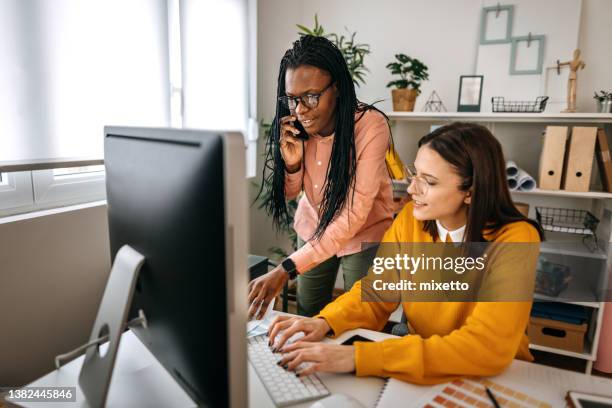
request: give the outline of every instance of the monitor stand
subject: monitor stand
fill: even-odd
[[[85,357],[79,376],[79,384],[90,407],[95,408],[102,408],[105,404],[120,340],[126,325],[126,320],[130,307],[139,271],[145,261],[145,257],[126,244],[117,252],[90,337],[90,342],[94,342],[101,337],[107,336],[109,344],[105,352],[101,352],[99,344],[88,348]]]

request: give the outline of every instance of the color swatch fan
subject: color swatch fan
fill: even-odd
[[[430,408],[453,407],[459,408],[464,407],[469,407],[490,408],[492,404],[484,388],[488,387],[495,397],[501,407],[520,408],[553,408],[550,404],[536,399],[526,394],[521,392],[485,379],[461,379],[443,385],[441,391],[439,387],[435,387],[423,397],[418,405]]]

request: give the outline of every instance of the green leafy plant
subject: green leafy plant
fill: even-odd
[[[607,100],[612,100],[612,92],[608,92],[603,90],[601,90],[599,94],[596,91],[594,94],[594,99],[598,100],[599,102],[603,102]]]
[[[288,213],[289,216],[286,225],[285,223],[281,224],[280,232],[287,234],[293,250],[297,250],[297,234],[292,226],[293,224],[294,216],[298,203],[297,199],[287,201]],[[257,208],[261,210],[265,208],[265,203],[270,196],[272,185],[269,181],[264,180],[264,184],[262,194],[257,201]],[[287,257],[289,254],[281,247],[274,246],[267,249],[271,258],[279,261]],[[261,129],[266,137],[270,136],[272,125],[270,122],[266,122],[262,120],[260,123]],[[253,181],[253,184],[258,190],[261,185]]]
[[[316,13],[314,17],[315,22],[315,26],[311,29],[310,29],[305,26],[298,24],[295,25],[301,30],[298,33],[301,35],[310,35],[318,37],[322,36],[327,38],[329,36],[325,34],[325,32],[323,26],[319,24],[318,20],[318,16]]]
[[[421,82],[429,79],[428,68],[425,64],[416,58],[412,58],[404,54],[396,54],[395,57],[396,61],[390,63],[385,67],[390,70],[392,75],[399,75],[400,79],[390,81],[387,85],[387,87],[395,87],[399,89],[410,88],[415,89],[419,95],[421,91],[420,90]]]
[[[365,85],[365,75],[369,71],[364,62],[365,56],[371,53],[369,44],[357,43],[355,39],[357,32],[351,32],[345,27],[348,34],[347,36],[334,33],[325,33],[323,26],[319,24],[317,13],[314,17],[315,23],[313,29],[299,24],[295,24],[299,30],[297,34],[304,35],[309,35],[323,37],[327,38],[335,44],[341,52],[345,60],[354,83],[359,87],[360,83]]]

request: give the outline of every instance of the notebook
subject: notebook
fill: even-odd
[[[408,383],[393,378],[389,378],[386,382],[381,391],[375,407],[378,408],[396,408],[401,401],[401,406],[409,407],[412,406],[419,406],[415,404],[419,399],[411,398],[414,400],[407,400],[407,395],[408,396],[419,395],[426,391],[428,387],[420,386]],[[419,388],[423,389],[419,392]]]

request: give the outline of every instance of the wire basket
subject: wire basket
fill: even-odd
[[[596,231],[599,221],[592,213],[586,210],[568,209],[564,208],[536,207],[536,217],[543,230],[548,231],[582,235],[582,243],[592,252],[597,251],[599,244],[596,233]]]
[[[595,235],[599,220],[591,212],[584,210],[544,207],[536,207],[536,216],[539,223],[545,231],[559,232],[584,235]]]
[[[545,96],[538,96],[535,101],[505,101],[505,97],[492,97],[492,108],[493,112],[510,113],[540,113],[544,111],[549,97]]]

